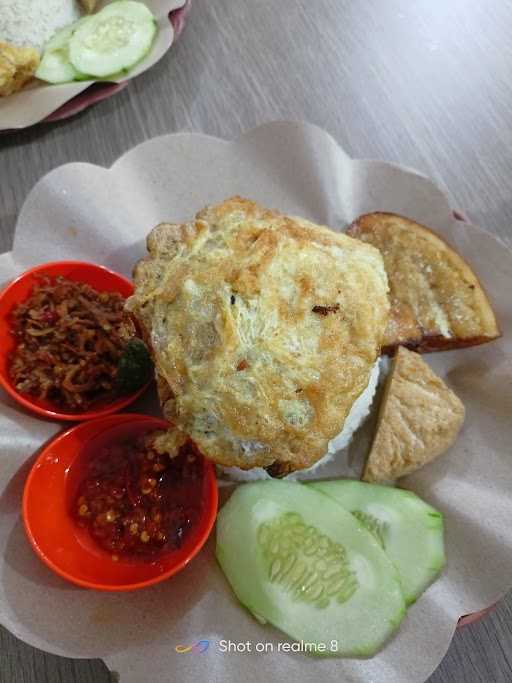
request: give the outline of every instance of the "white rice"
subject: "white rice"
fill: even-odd
[[[298,471],[288,475],[283,479],[300,479],[302,475],[309,475],[332,460],[336,453],[348,446],[354,433],[369,414],[378,384],[380,369],[380,359],[378,359],[372,369],[367,387],[355,401],[345,421],[343,430],[329,442],[327,453],[310,468]],[[217,466],[218,477],[229,481],[249,481],[273,478],[263,468],[254,468],[246,471],[236,467],[223,467]]]
[[[0,0],[0,42],[7,42],[22,47],[34,47],[41,53],[46,43],[56,31],[80,18],[81,14],[76,0]]]

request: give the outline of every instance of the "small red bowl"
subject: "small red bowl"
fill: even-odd
[[[108,416],[78,425],[64,432],[47,445],[37,459],[28,476],[23,493],[22,514],[28,539],[39,558],[58,575],[79,586],[104,591],[128,591],[159,583],[179,572],[203,547],[213,527],[217,513],[218,495],[214,466],[204,459],[203,507],[200,518],[185,540],[181,548],[163,553],[151,561],[121,558],[116,563],[112,559],[112,555],[96,544],[87,530],[78,526],[70,511],[87,464],[105,445],[133,439],[149,431],[169,428],[169,424],[163,420],[139,414],[122,414]]]
[[[51,277],[62,276],[71,280],[87,284],[99,291],[117,292],[126,298],[133,294],[133,284],[126,278],[102,266],[78,261],[60,261],[39,265],[25,272],[8,285],[0,294],[0,384],[10,396],[31,411],[50,419],[62,421],[83,421],[118,412],[135,401],[147,387],[143,387],[134,393],[110,402],[98,402],[93,409],[86,412],[63,412],[49,401],[38,400],[17,391],[10,378],[8,368],[9,356],[16,344],[11,329],[9,317],[14,307],[28,298],[34,286],[39,283],[39,278],[46,275]]]

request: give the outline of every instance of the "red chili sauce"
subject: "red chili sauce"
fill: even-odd
[[[97,543],[104,549],[112,553],[113,560],[118,560],[120,556],[133,556],[153,560],[159,553],[180,548],[192,527],[199,520],[203,503],[203,469],[202,456],[196,451],[191,443],[183,446],[175,457],[157,452],[153,447],[154,433],[140,437],[134,441],[126,441],[103,448],[99,456],[91,460],[76,497],[73,512],[79,524],[87,528]]]

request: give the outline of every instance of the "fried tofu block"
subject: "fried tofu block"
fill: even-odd
[[[376,483],[388,483],[417,470],[444,453],[455,441],[464,421],[465,410],[461,401],[447,385],[433,372],[420,355],[403,347],[399,347],[388,378],[379,414],[377,429],[362,477],[364,481]]]
[[[452,248],[431,230],[411,220],[395,214],[378,212],[359,217],[348,229],[348,234],[378,248],[383,256],[390,287],[391,313],[384,339],[384,353],[392,354],[395,348],[400,344],[421,352],[438,351],[476,345],[491,341],[500,336],[498,325],[490,303],[478,279],[469,266]]]
[[[10,95],[22,89],[27,82],[32,78],[39,64],[40,59],[37,50],[30,48],[24,48],[9,44],[10,43],[0,42],[0,97]]]

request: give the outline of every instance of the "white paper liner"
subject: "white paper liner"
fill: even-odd
[[[35,124],[44,119],[66,102],[85,90],[95,81],[85,81],[54,85],[35,81],[31,85],[8,97],[0,97],[0,130],[19,129]],[[125,76],[120,78],[108,79],[112,82],[119,83],[133,78],[150,68],[163,56],[172,45],[174,38],[174,31],[168,17],[170,11],[181,7],[185,4],[185,0],[143,0],[157,19],[159,29],[150,53]],[[109,2],[102,2],[101,5],[105,5]]]
[[[437,666],[447,650],[459,616],[491,605],[510,588],[512,581],[512,456],[512,411],[511,308],[512,255],[500,242],[479,228],[453,220],[447,198],[437,186],[419,174],[383,162],[351,160],[328,134],[313,126],[296,123],[273,123],[249,132],[235,143],[195,134],[167,136],[144,143],[121,158],[110,170],[83,163],[68,164],[53,171],[38,183],[27,198],[17,225],[13,254],[0,256],[0,279],[4,281],[36,263],[71,257],[101,263],[129,276],[133,263],[144,254],[145,234],[161,220],[188,220],[200,207],[238,193],[290,213],[340,228],[362,213],[377,210],[400,212],[433,227],[458,249],[474,267],[492,298],[505,336],[498,341],[481,347],[428,355],[427,360],[463,400],[468,414],[458,441],[447,454],[403,482],[445,513],[448,566],[443,575],[410,610],[397,635],[379,655],[369,660],[321,660],[277,652],[277,644],[286,640],[276,629],[258,624],[236,601],[214,559],[214,537],[184,571],[161,585],[128,594],[105,594],[78,589],[58,578],[35,557],[25,537],[20,516],[21,493],[32,455],[60,426],[34,418],[2,393],[0,403],[0,621],[17,636],[40,649],[71,657],[100,657],[127,682],[154,681],[269,681],[305,683],[310,681],[412,683],[424,681]],[[365,448],[364,426],[349,449],[350,460],[338,459],[326,466],[326,476],[358,476]],[[274,653],[219,653],[219,640],[274,644]],[[210,639],[209,651],[199,655],[176,653],[175,646]],[[158,412],[156,397],[151,394],[131,410]]]

